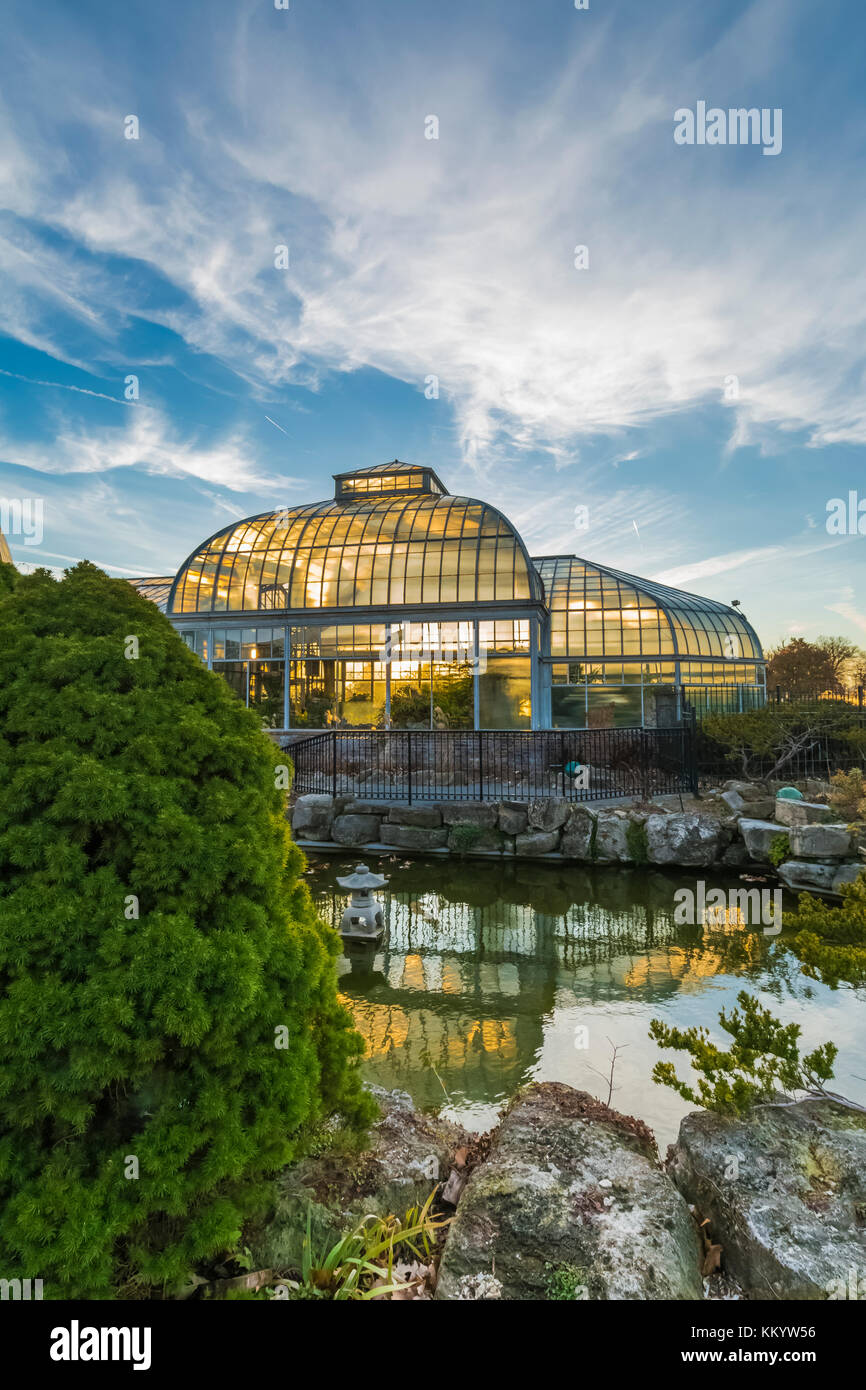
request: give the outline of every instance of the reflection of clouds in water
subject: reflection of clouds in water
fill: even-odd
[[[836,1086],[855,1099],[866,1102],[866,1065],[861,1061],[866,1035],[865,995],[805,981],[779,943],[731,923],[718,928],[675,926],[672,897],[683,878],[636,872],[533,869],[528,880],[512,866],[473,862],[470,867],[419,861],[392,876],[389,929],[382,946],[359,962],[344,955],[339,963],[343,996],[366,1043],[365,1074],[377,1083],[408,1090],[419,1105],[436,1109],[472,1129],[494,1125],[499,1106],[529,1079],[559,1080],[606,1098],[611,1041],[619,1046],[613,1105],[648,1121],[662,1148],[674,1138],[680,1117],[691,1107],[650,1078],[654,1062],[665,1055],[647,1037],[653,1016],[681,1027],[704,1025],[724,1044],[717,1014],[733,1006],[739,989],[749,988],[784,1021],[801,1025],[805,1050],[831,1038],[840,1047]],[[311,886],[327,921],[344,905],[331,886],[339,869],[332,861]],[[589,1047],[575,1050],[575,1028],[588,1029]],[[422,880],[423,890],[409,886],[413,874]],[[674,1057],[682,1076],[687,1063]]]

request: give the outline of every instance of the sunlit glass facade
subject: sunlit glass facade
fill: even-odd
[[[531,560],[521,537],[502,514],[485,502],[450,495],[433,470],[394,462],[336,476],[334,500],[265,513],[225,528],[196,549],[173,579],[132,581],[165,610],[190,647],[273,729],[379,728],[504,729],[561,728],[665,722],[678,685],[702,700],[716,685],[737,686],[747,707],[764,699],[763,656],[755,632],[735,609],[569,556]]]

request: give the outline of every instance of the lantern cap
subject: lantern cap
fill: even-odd
[[[342,888],[348,890],[381,888],[386,885],[388,881],[386,877],[372,873],[366,865],[358,864],[352,874],[336,879],[337,884]]]

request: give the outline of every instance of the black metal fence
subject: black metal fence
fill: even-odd
[[[689,718],[674,728],[612,728],[569,731],[523,731],[333,730],[302,739],[281,741],[295,767],[294,788],[299,793],[349,794],[359,799],[404,801],[527,800],[560,795],[579,802],[621,797],[648,799],[652,795],[694,791],[697,787],[694,722]]]
[[[729,751],[724,745],[710,736],[703,722],[701,711],[697,711],[694,754],[701,786],[743,776],[755,779],[771,778],[793,782],[814,779],[828,781],[835,772],[861,768],[866,772],[866,711],[851,702],[827,700],[816,701],[798,697],[769,702],[771,707],[793,709],[793,717],[788,716],[773,749],[763,754],[750,747],[745,749],[747,756]]]
[[[835,693],[817,690],[810,692],[801,690],[792,691],[777,685],[769,687],[766,693],[756,688],[739,685],[718,685],[703,687],[679,687],[681,698],[686,706],[694,710],[698,723],[711,715],[744,713],[768,705],[805,706],[817,704],[837,706],[841,711],[866,718],[866,694],[863,687]]]

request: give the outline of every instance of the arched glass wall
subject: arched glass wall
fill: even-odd
[[[546,603],[551,615],[549,656],[551,723],[557,728],[668,722],[674,687],[683,687],[691,703],[711,704],[710,688],[735,685],[741,693],[738,702],[745,709],[764,702],[763,654],[755,632],[741,615],[726,605],[571,556],[535,558],[534,563],[544,583]]]
[[[521,542],[509,523],[490,507],[470,499],[435,495],[399,496],[341,500],[265,514],[220,532],[188,560],[178,575],[169,606],[169,614],[301,611],[310,609],[415,606],[534,600],[541,589]]]
[[[732,687],[742,708],[764,700],[763,656],[755,632],[734,608],[568,555],[531,559],[518,532],[496,509],[478,500],[450,495],[432,469],[394,462],[336,476],[334,500],[267,512],[225,528],[195,550],[172,581],[158,578],[130,581],[166,611],[187,642],[271,728],[560,728],[671,723],[679,716],[679,688],[693,701],[709,702],[721,686]]]

